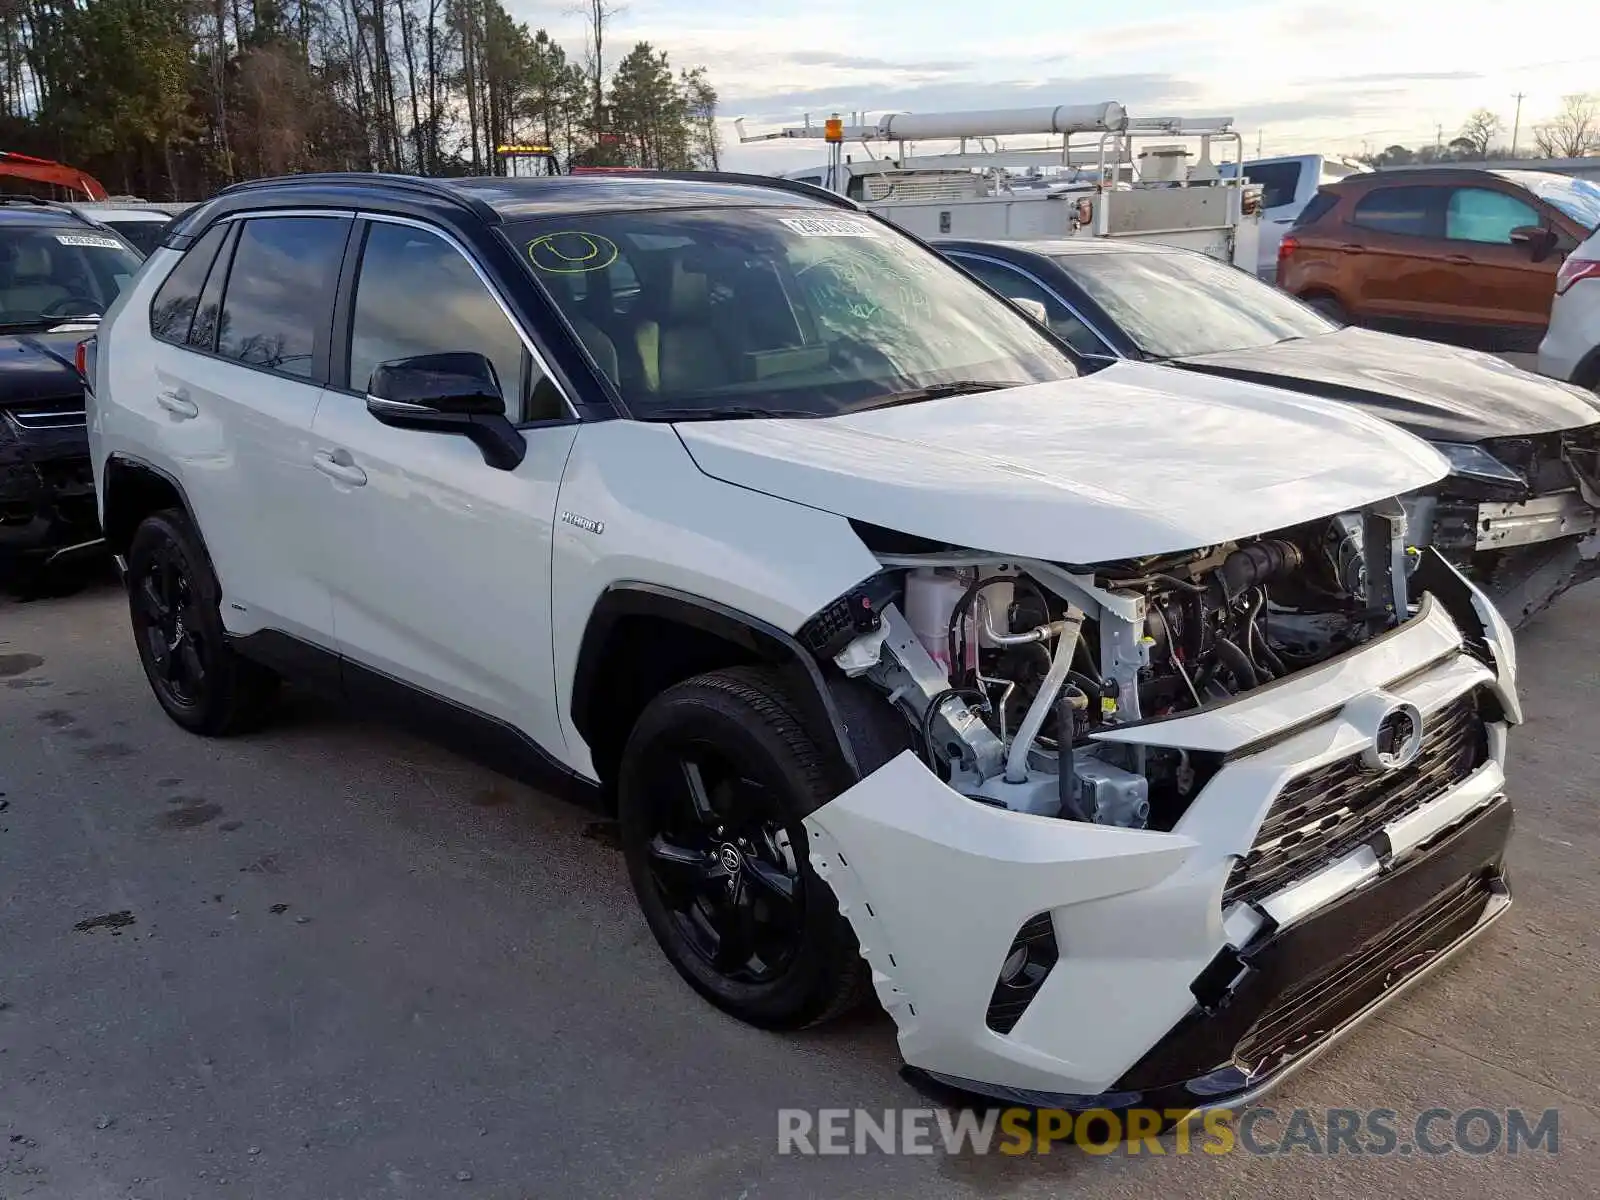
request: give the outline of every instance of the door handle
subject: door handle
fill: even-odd
[[[1472,265],[1473,261],[1469,256],[1461,254],[1446,255],[1445,261],[1451,264],[1458,265]]]
[[[174,390],[164,390],[157,393],[156,401],[159,406],[179,419],[190,419],[198,417],[199,408],[181,392]]]
[[[348,452],[341,449],[333,451],[317,451],[313,457],[313,465],[320,472],[337,481],[353,487],[362,486],[367,482],[367,475],[360,467],[355,465]]]
[[[1351,254],[1361,254],[1365,252],[1365,247],[1359,244],[1354,244],[1348,243],[1341,245],[1340,249],[1344,252]]]

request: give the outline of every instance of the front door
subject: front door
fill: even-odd
[[[1532,336],[1523,338],[1535,343],[1548,323],[1559,259],[1553,254],[1536,263],[1529,246],[1512,242],[1511,231],[1550,223],[1528,198],[1497,189],[1478,187],[1453,187],[1445,207],[1445,237],[1450,244],[1450,261],[1459,265],[1451,295],[1452,317],[1465,323],[1500,326]]]
[[[510,724],[560,758],[563,744],[554,699],[551,623],[552,528],[561,476],[579,425],[494,293],[460,248],[435,230],[376,218],[367,226],[351,302],[348,355],[341,374],[319,407],[313,429],[320,516],[313,537],[319,576],[331,592],[338,649],[354,664]],[[482,352],[495,366],[510,418],[521,426],[528,454],[514,471],[491,468],[475,444],[458,435],[393,428],[366,412],[365,385],[378,363],[417,355],[460,351]]]

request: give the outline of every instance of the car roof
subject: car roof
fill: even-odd
[[[91,220],[115,222],[120,221],[140,221],[156,223],[165,223],[174,219],[172,214],[156,209],[112,207],[108,208],[94,208],[85,213]]]
[[[1503,177],[1510,173],[1463,165],[1454,165],[1449,167],[1387,168],[1369,172],[1359,172],[1322,185],[1323,190],[1344,191],[1373,188],[1396,184],[1436,183],[1441,185],[1471,181],[1481,182],[1488,178]]]
[[[26,199],[20,200],[0,199],[0,223],[9,225],[42,228],[56,227],[64,225],[79,226],[93,224],[69,208],[49,202],[30,202]]]
[[[624,174],[517,178],[499,177],[432,178],[378,173],[319,173],[250,181],[234,185],[179,215],[162,244],[183,250],[215,220],[234,213],[283,208],[378,208],[456,224],[469,217],[489,226],[524,217],[679,208],[793,206],[860,210],[854,201],[812,185],[775,177],[705,172],[640,172]]]
[[[623,175],[592,175],[515,178],[497,177],[428,178],[413,176],[358,173],[329,173],[253,181],[227,189],[218,196],[249,195],[258,198],[266,193],[332,186],[349,191],[357,199],[361,193],[410,197],[425,195],[455,200],[504,219],[564,212],[719,206],[815,206],[856,207],[851,201],[806,184],[770,177],[715,173],[640,172]]]

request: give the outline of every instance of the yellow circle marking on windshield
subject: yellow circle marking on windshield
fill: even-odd
[[[554,273],[584,273],[604,269],[618,258],[619,252],[615,243],[603,236],[574,231],[559,231],[536,238],[527,244],[527,254],[534,266],[543,271]]]

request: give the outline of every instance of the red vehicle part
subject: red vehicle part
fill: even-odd
[[[59,186],[75,192],[82,192],[89,201],[105,201],[109,194],[99,181],[85,172],[61,163],[12,152],[0,151],[0,177],[16,177]]]

